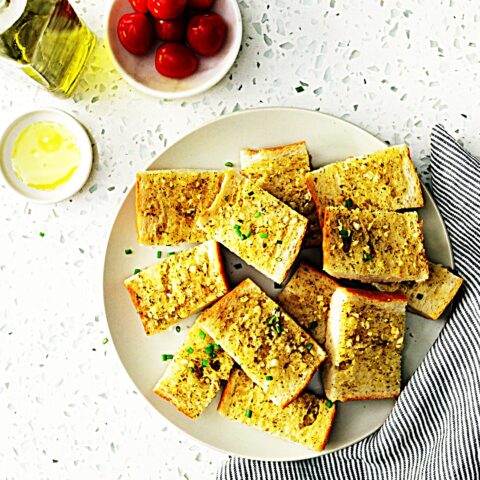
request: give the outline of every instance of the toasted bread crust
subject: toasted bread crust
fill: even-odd
[[[404,303],[408,300],[405,294],[398,292],[379,292],[371,290],[364,290],[345,287],[341,287],[344,291],[355,295],[372,301],[387,302],[399,302]]]

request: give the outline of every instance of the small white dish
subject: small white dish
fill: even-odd
[[[166,77],[158,73],[155,67],[155,51],[161,42],[159,39],[156,45],[147,55],[139,57],[128,52],[121,44],[117,35],[117,26],[120,19],[123,15],[134,11],[128,0],[112,0],[109,4],[106,15],[105,34],[107,46],[111,53],[114,63],[122,77],[132,86],[143,93],[163,99],[177,99],[189,97],[202,93],[217,84],[228,72],[234,63],[240,49],[242,38],[242,20],[240,10],[236,0],[216,0],[212,10],[223,17],[227,25],[227,34],[225,42],[220,52],[211,57],[200,57],[199,68],[192,76],[179,80]]]
[[[31,202],[42,204],[56,203],[66,199],[77,193],[87,180],[91,171],[93,160],[93,154],[91,141],[84,127],[72,116],[60,110],[48,108],[29,112],[15,119],[7,128],[0,139],[0,171],[7,185],[16,193]],[[12,160],[12,154],[16,139],[32,123],[46,121],[53,122],[63,125],[73,136],[80,150],[80,164],[71,178],[64,184],[53,190],[41,190],[30,187],[19,179],[14,170]]]

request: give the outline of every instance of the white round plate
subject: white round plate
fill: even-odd
[[[240,10],[236,0],[216,0],[213,7],[212,11],[222,16],[227,24],[227,34],[223,48],[213,57],[199,57],[199,68],[192,76],[182,79],[173,79],[160,75],[155,68],[155,54],[157,47],[153,48],[147,55],[139,57],[131,54],[121,45],[117,33],[118,20],[125,14],[134,12],[128,0],[111,0],[106,16],[106,41],[116,67],[125,80],[133,87],[146,94],[165,99],[176,99],[188,97],[199,94],[211,88],[225,76],[232,66],[238,54],[241,45],[242,35],[242,20]],[[157,45],[161,43],[158,39]]]
[[[174,353],[186,335],[193,318],[181,322],[182,330],[177,334],[173,326],[169,331],[147,338],[122,281],[133,273],[134,268],[141,268],[157,263],[156,252],[161,249],[165,253],[174,249],[166,247],[144,247],[137,244],[135,224],[135,190],[133,186],[119,211],[112,228],[106,251],[104,270],[104,298],[106,315],[112,339],[122,363],[138,389],[160,414],[194,439],[231,455],[267,460],[297,460],[315,457],[318,453],[224,418],[216,412],[218,396],[198,421],[190,420],[152,392],[152,388],[165,371],[166,363],[161,361],[161,353]],[[221,118],[205,125],[182,138],[162,154],[150,165],[149,169],[191,168],[196,169],[223,169],[227,160],[239,167],[239,149],[273,146],[306,140],[314,168],[355,155],[360,155],[385,148],[384,143],[359,127],[331,116],[310,111],[286,108],[268,108],[242,112]],[[338,403],[338,412],[325,453],[351,445],[378,429],[383,423],[395,404],[394,399]],[[433,322],[409,313],[407,320],[406,346],[404,351],[403,382],[407,381],[421,362],[443,326],[444,320]],[[453,266],[451,250],[443,222],[430,194],[424,188],[425,208],[419,212],[425,223],[426,250],[430,258],[447,266]],[[248,275],[274,297],[280,292],[274,288],[273,283],[248,266],[236,271],[232,266],[241,261],[232,254],[224,250],[227,271],[232,287]],[[303,257],[317,264],[321,259],[317,248],[302,253]],[[318,393],[321,387],[317,376],[309,387]],[[125,248],[133,248],[133,254],[125,256]]]
[[[15,119],[7,128],[0,139],[0,171],[6,182],[15,192],[31,202],[43,204],[55,203],[66,199],[77,193],[87,180],[91,171],[93,159],[92,143],[84,127],[72,116],[58,109],[47,108],[29,112]],[[80,150],[81,162],[72,177],[64,184],[53,190],[39,190],[28,186],[19,179],[15,173],[12,162],[12,153],[16,139],[27,126],[34,122],[50,121],[63,125],[73,135]]]

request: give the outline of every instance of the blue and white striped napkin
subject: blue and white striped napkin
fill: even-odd
[[[406,386],[388,419],[379,431],[357,444],[343,450],[308,461],[279,463],[254,461],[236,458],[229,459],[218,473],[217,480],[315,480],[332,479],[418,480],[422,479],[449,480],[480,480],[480,210],[480,161],[464,150],[441,126],[437,124],[431,134],[431,168],[433,193],[450,235],[457,271],[464,281],[458,304],[426,358]]]

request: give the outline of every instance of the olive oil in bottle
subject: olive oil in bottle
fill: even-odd
[[[83,69],[91,54],[97,39],[78,17],[67,0],[0,0],[0,57],[14,62],[31,77],[52,91],[68,96],[72,93]]]

